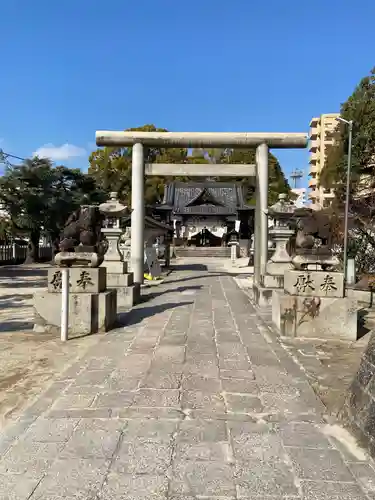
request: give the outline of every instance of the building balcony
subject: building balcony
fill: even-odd
[[[315,150],[311,152],[310,153],[310,162],[313,161],[315,162],[319,160],[320,158],[320,152],[316,150]]]
[[[319,151],[320,149],[320,139],[319,141],[316,137],[315,139],[310,139],[309,146],[309,150],[310,152]]]
[[[314,175],[320,172],[320,170],[319,165],[313,162],[311,163],[310,164],[309,171],[309,175]]]
[[[309,192],[308,197],[313,200],[319,199],[320,197],[320,193],[319,189],[314,189]]]
[[[327,199],[331,199],[335,198],[335,194],[332,190],[328,193],[323,192],[322,194],[322,198]]]
[[[311,128],[315,127],[319,124],[320,120],[320,117],[313,117],[310,121],[309,125],[310,125]]]
[[[309,188],[315,188],[317,186],[318,182],[319,181],[315,178],[313,178],[309,180],[308,184]]]

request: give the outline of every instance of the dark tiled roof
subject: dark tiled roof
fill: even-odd
[[[206,182],[199,183],[195,182],[175,182],[165,186],[163,203],[157,208],[167,207],[177,214],[200,214],[204,213],[213,214],[231,215],[236,213],[238,209],[243,209],[248,208],[244,202],[242,186],[234,183]]]

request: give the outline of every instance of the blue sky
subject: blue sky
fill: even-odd
[[[315,0],[311,2],[296,0],[198,0],[180,2],[173,0],[66,0],[59,2],[48,0],[12,0],[1,4],[1,35],[2,75],[0,81],[1,110],[0,145],[5,151],[21,156],[28,156],[44,146],[50,147],[58,163],[86,169],[88,153],[93,149],[96,129],[123,129],[150,123],[175,131],[308,131],[310,117],[326,112],[335,112],[361,79],[375,65],[373,27],[375,16],[375,0]],[[302,151],[274,151],[287,175],[294,168],[308,169],[308,150]]]

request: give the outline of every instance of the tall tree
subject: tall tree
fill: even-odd
[[[94,180],[79,170],[72,170],[65,167],[53,167],[51,161],[47,159],[36,158],[26,160],[23,164],[9,167],[0,181],[0,201],[9,216],[13,231],[21,232],[29,236],[29,248],[26,263],[36,262],[38,255],[39,240],[42,234],[47,235],[54,239],[58,236],[69,214],[84,202],[89,203],[103,200],[103,194],[97,188]]]
[[[361,184],[365,183],[367,189],[375,188],[375,67],[369,75],[363,78],[350,97],[342,104],[340,112],[343,119],[353,121],[352,163],[351,186],[354,194],[361,190]],[[338,202],[342,202],[344,189],[346,181],[346,173],[348,145],[348,127],[340,123],[335,132],[335,142],[328,152],[327,159],[320,176],[320,184],[324,187],[335,187]]]
[[[98,149],[91,154],[89,158],[90,165],[88,171],[100,187],[107,192],[112,191],[117,191],[121,200],[129,205],[131,202],[131,166],[132,162],[131,157],[132,151],[132,147],[120,148],[107,148]],[[149,148],[146,152],[146,161],[157,163],[185,163],[187,159],[187,149],[183,148]],[[162,198],[165,178],[156,177],[146,177],[145,182],[145,200],[147,204],[153,204],[159,202]],[[141,127],[127,129],[131,131],[167,132],[167,130],[162,128],[158,128],[153,125],[145,125]]]

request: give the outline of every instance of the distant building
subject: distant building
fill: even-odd
[[[307,205],[307,189],[305,188],[293,188],[292,187],[291,192],[297,195],[297,198],[298,199],[294,200],[294,204],[297,208],[301,208]]]
[[[323,168],[327,158],[328,148],[334,143],[335,137],[335,132],[338,123],[337,118],[341,115],[338,113],[332,113],[328,114],[323,114],[319,117],[314,117],[310,122],[310,158],[309,162],[310,166],[309,194],[308,196],[311,201],[313,208],[325,208],[330,206],[334,197],[334,190],[329,188],[327,189],[319,186],[319,176]]]

